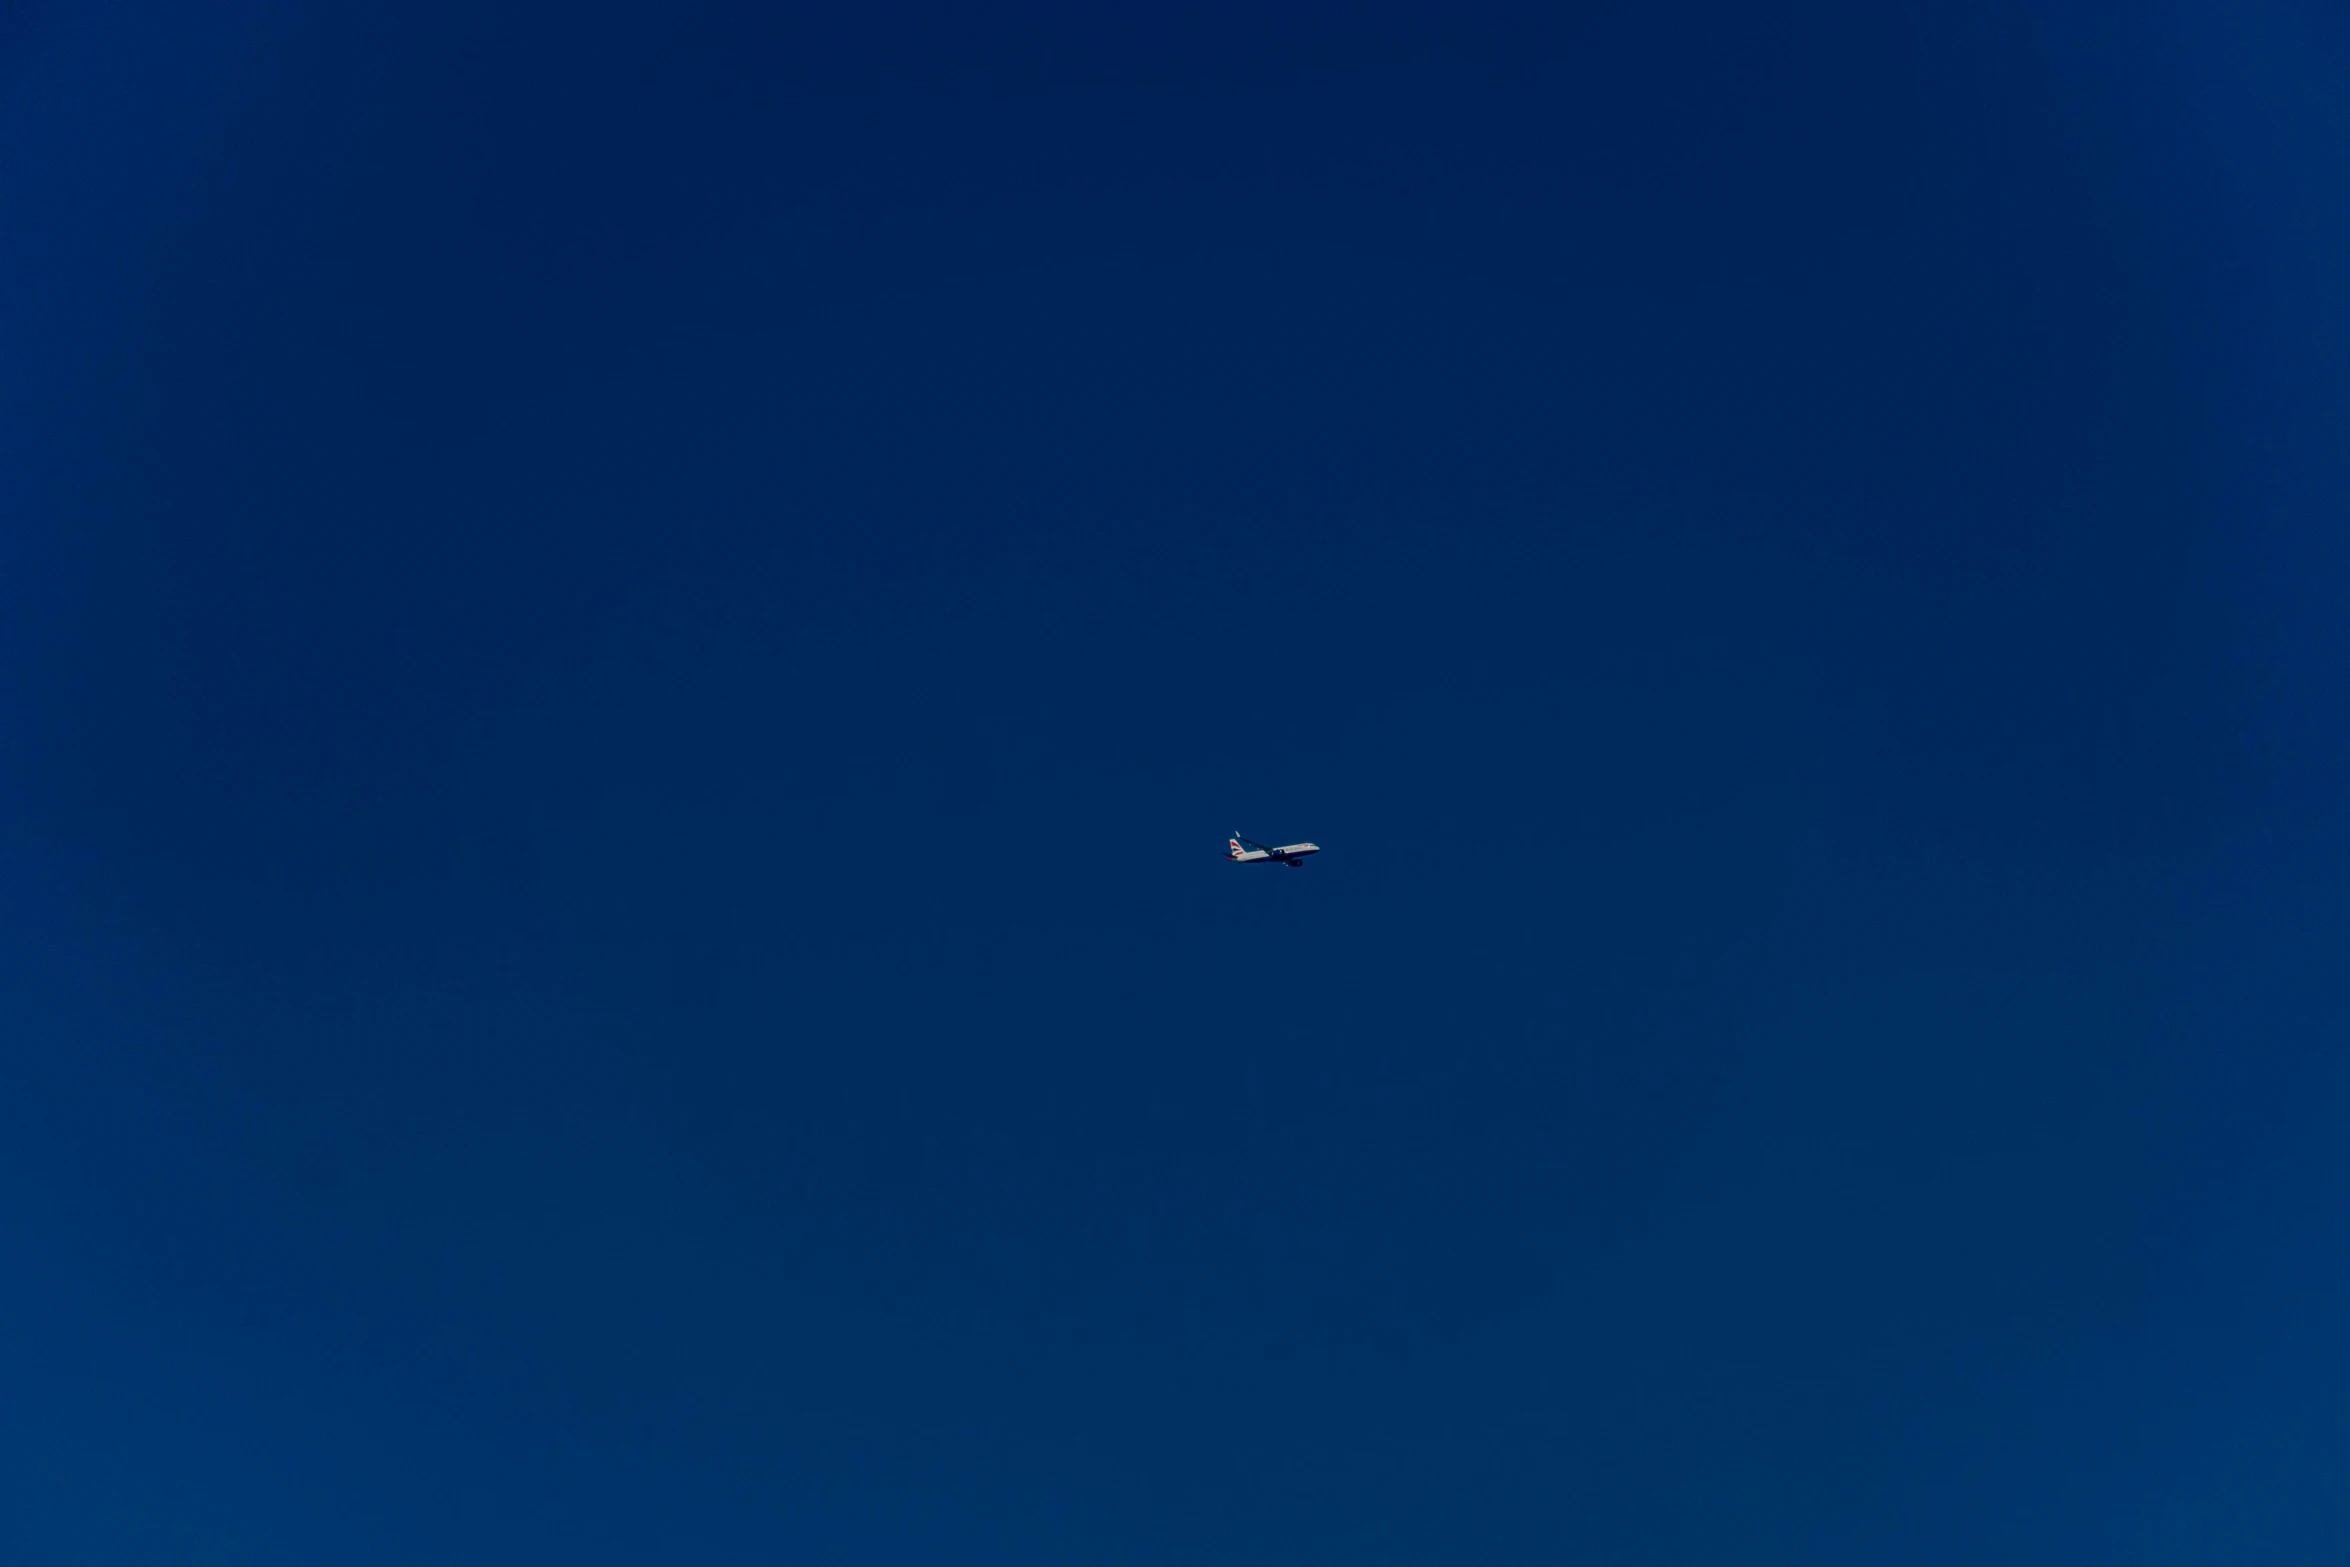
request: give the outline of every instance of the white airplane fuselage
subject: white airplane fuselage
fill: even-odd
[[[1230,842],[1226,857],[1234,863],[1278,862],[1294,868],[1302,865],[1304,857],[1320,852],[1318,845],[1309,842],[1270,848],[1248,848],[1236,839]]]

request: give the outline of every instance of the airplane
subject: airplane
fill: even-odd
[[[1278,862],[1292,868],[1299,868],[1304,862],[1304,857],[1320,852],[1318,845],[1309,842],[1269,848],[1246,839],[1235,833],[1228,842],[1227,859],[1237,863]]]

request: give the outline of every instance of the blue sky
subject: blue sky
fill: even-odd
[[[0,1020],[0,1333],[12,1348],[0,1545],[24,1562],[2015,1563],[2333,1562],[2350,1534],[2344,1177],[2344,541],[2350,31],[2314,5],[1592,6],[1551,13],[774,15],[770,7],[103,3],[22,7],[0,30]],[[1232,830],[1328,851],[1299,873],[1223,863]]]

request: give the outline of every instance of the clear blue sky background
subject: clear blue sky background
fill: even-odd
[[[34,0],[0,28],[0,1554],[19,1564],[1648,1564],[2336,1564],[2350,1541],[2348,743],[2350,24],[2315,2],[1619,4],[1456,11]],[[1223,864],[1232,830],[1327,847],[1303,873]]]

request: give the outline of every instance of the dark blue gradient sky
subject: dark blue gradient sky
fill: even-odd
[[[1515,15],[498,4],[33,0],[0,23],[0,954],[0,1557],[29,1564],[1656,1564],[2338,1564],[2350,1539],[2350,1064],[2350,619],[2350,25],[2301,0],[1527,7]],[[1231,829],[1329,851],[1302,874],[1224,865]]]

